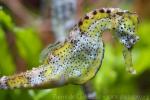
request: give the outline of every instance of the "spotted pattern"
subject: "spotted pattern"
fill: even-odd
[[[104,54],[104,48],[102,38],[102,33],[107,30],[113,30],[116,32],[116,36],[120,39],[120,42],[126,46],[128,48],[130,48],[137,41],[137,37],[134,35],[137,23],[138,23],[138,19],[137,15],[126,10],[122,10],[118,8],[103,8],[99,9],[96,9],[86,14],[74,27],[70,32],[70,33],[64,42],[59,43],[52,46],[49,46],[49,51],[45,53],[43,57],[42,58],[43,65],[26,72],[12,76],[6,76],[1,78],[0,81],[0,87],[1,89],[16,88],[37,88],[35,87],[48,88],[55,87],[70,83],[75,84],[82,84],[94,77],[100,67],[101,66]]]

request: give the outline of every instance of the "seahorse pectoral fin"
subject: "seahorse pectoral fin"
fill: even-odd
[[[46,59],[49,53],[54,49],[58,47],[60,47],[58,46],[62,44],[62,43],[58,41],[53,44],[49,44],[44,50],[43,49],[40,55],[39,60],[40,63],[44,63],[44,62]]]

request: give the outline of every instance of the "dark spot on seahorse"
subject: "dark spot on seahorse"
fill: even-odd
[[[84,34],[84,32],[81,32],[81,34]]]
[[[43,71],[41,71],[40,74],[41,76],[43,73]]]
[[[116,15],[111,16],[114,17],[116,17]]]
[[[89,16],[85,16],[84,20],[85,19],[89,19]]]
[[[82,21],[79,21],[79,26],[80,26],[84,23]]]
[[[30,77],[25,77],[29,80],[32,78]]]
[[[99,12],[104,13],[104,9],[100,9]]]
[[[111,10],[108,9],[106,12],[109,13],[111,13]]]
[[[118,12],[115,14],[122,16],[124,12]]]
[[[71,43],[73,43],[73,40],[71,40]]]
[[[95,9],[93,12],[93,15],[96,15],[97,13],[97,11]]]

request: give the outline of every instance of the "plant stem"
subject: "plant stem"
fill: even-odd
[[[82,85],[83,91],[86,97],[86,100],[96,100],[96,92],[94,90],[90,81],[88,81],[88,82]]]

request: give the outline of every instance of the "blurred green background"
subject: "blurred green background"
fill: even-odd
[[[81,17],[87,12],[96,8],[105,7],[118,7],[123,9],[127,9],[132,11],[136,11],[140,17],[141,21],[137,33],[140,37],[139,42],[135,46],[132,53],[133,55],[133,63],[134,67],[137,71],[137,75],[132,75],[128,73],[125,69],[121,46],[115,39],[112,35],[107,32],[104,34],[105,46],[105,56],[102,65],[95,78],[91,80],[93,88],[96,92],[98,100],[150,100],[150,36],[149,38],[150,31],[150,0],[77,0],[77,7],[76,15],[75,19],[77,20]],[[51,15],[49,14],[51,11],[50,7],[51,0],[0,0],[0,75],[11,75],[15,73],[18,73],[39,65],[39,57],[40,53],[46,45],[55,41],[54,33],[50,23],[51,19]],[[68,85],[61,87],[52,89],[40,90],[24,90],[20,89],[14,90],[0,90],[0,100],[85,100],[85,95],[81,86],[77,85]]]

